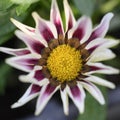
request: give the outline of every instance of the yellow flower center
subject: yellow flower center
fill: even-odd
[[[54,49],[53,50],[50,54],[50,55],[47,60],[47,66],[53,78],[57,78],[57,81],[58,79],[61,83],[66,81],[70,81],[76,78],[79,74],[78,72],[81,70],[82,65],[82,61],[80,51],[75,49],[76,48],[73,48],[68,45],[64,45],[66,44],[62,45],[61,45],[57,47]]]

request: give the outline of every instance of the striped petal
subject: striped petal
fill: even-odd
[[[76,21],[74,17],[73,13],[69,5],[67,0],[65,0],[63,1],[65,14],[66,22],[66,32],[69,30],[75,25]]]
[[[12,20],[13,24],[17,26],[20,30],[29,35],[35,35],[35,29],[26,25],[23,24],[16,20],[12,18],[11,17],[11,22]]]
[[[79,84],[74,87],[69,88],[68,86],[68,93],[70,97],[78,109],[80,113],[83,113],[84,111],[84,103],[85,99],[84,101],[85,97],[85,93],[81,85]]]
[[[89,37],[91,33],[92,29],[92,25],[91,21],[89,17],[83,16],[83,17],[79,19],[75,26],[68,32],[68,37],[71,38],[75,38],[79,39],[81,43],[84,43]]]
[[[0,47],[0,51],[11,55],[19,56],[23,55],[30,54],[30,50],[29,52],[28,48],[15,49],[4,47]]]
[[[46,21],[39,16],[36,12],[33,12],[32,15],[36,23],[36,33],[41,36],[48,42],[53,39],[56,38],[57,38],[57,31],[55,26],[52,22]]]
[[[91,54],[89,60],[89,62],[96,62],[103,61],[115,58],[117,56],[109,49],[103,49],[97,52],[94,52],[94,54]]]
[[[15,33],[18,38],[19,38],[27,45],[31,52],[35,53],[39,55],[40,55],[41,51],[45,46],[37,40],[32,38],[26,34],[18,30],[15,32]]]
[[[105,39],[99,38],[98,38],[94,40],[89,43],[86,47],[87,50],[91,53],[96,50],[98,51],[99,50],[100,51],[105,48],[109,48],[114,46],[120,43],[119,42],[118,40],[111,39],[107,39],[103,38]]]
[[[51,9],[51,13],[50,11],[51,15],[50,13],[50,19],[54,24],[56,27],[58,35],[59,34],[63,34],[64,32],[61,18],[58,6],[56,0],[52,0]]]
[[[32,85],[29,86],[29,87],[23,96],[15,103],[10,107],[12,108],[16,108],[22,106],[34,98],[38,96],[41,90],[41,87],[37,85],[32,84]]]
[[[101,21],[101,22],[93,31],[90,37],[87,42],[89,42],[95,39],[100,37],[103,38],[106,34],[108,30],[110,22],[113,16],[113,13],[109,13],[105,15]]]
[[[37,102],[35,114],[36,115],[40,114],[41,112],[44,108],[50,99],[56,91],[57,91],[58,87],[54,87],[49,84],[45,86],[44,86],[38,99]]]
[[[35,66],[34,70],[27,75],[21,75],[19,76],[19,80],[26,83],[32,83],[36,84],[40,86],[43,86],[49,83],[49,80],[46,78],[45,77],[42,72],[42,67],[38,66]]]
[[[83,80],[95,83],[99,85],[107,87],[113,89],[115,88],[115,84],[113,84],[113,83],[106,80],[98,77],[96,76],[91,76],[86,78]]]
[[[109,74],[111,75],[112,74],[118,74],[119,72],[119,70],[109,66],[107,66],[101,63],[87,63],[90,68],[89,67],[90,71],[85,73],[87,75],[95,73]]]
[[[103,105],[104,103],[105,105],[105,101],[103,96],[101,92],[96,86],[91,83],[87,81],[80,81],[80,85],[81,83],[85,89],[96,99],[99,103]]]
[[[62,102],[63,103],[63,107],[65,115],[68,115],[69,113],[69,105],[68,96],[66,88],[64,90],[60,90]]]
[[[6,59],[6,63],[10,65],[15,68],[20,69],[18,70],[22,70],[26,72],[31,72],[29,71],[33,70],[34,66],[37,64],[39,59],[38,59],[31,55],[26,55],[22,56],[19,56]]]

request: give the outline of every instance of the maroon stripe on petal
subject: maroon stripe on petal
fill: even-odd
[[[71,87],[70,89],[73,96],[76,97],[80,97],[80,93],[81,94],[79,89],[78,86],[74,86],[76,87]]]
[[[23,55],[29,54],[31,52],[28,50],[21,50],[17,51],[10,51],[12,52],[18,56]]]
[[[39,70],[35,71],[35,73],[34,78],[38,80],[39,81],[45,78],[45,77],[42,72],[42,70]]]
[[[77,28],[73,34],[73,38],[78,38],[80,40],[83,38],[84,34],[84,32],[82,28],[78,28],[78,30]]]
[[[99,37],[99,34],[95,31],[93,31],[91,35],[87,41],[86,42],[87,44],[93,40]]]
[[[51,95],[54,91],[56,87],[50,86],[52,85],[48,84],[43,92],[42,94],[41,92],[41,97],[39,101],[39,103],[41,103],[48,99],[50,97],[48,96],[52,96]]]
[[[37,85],[33,84],[31,90],[30,94],[33,94],[39,92],[41,89],[41,87]]]
[[[25,48],[18,49],[14,49],[5,47],[0,47],[0,51],[1,51],[8,54],[18,56],[29,54],[30,54],[30,50],[29,50]]]
[[[68,27],[68,31],[69,30],[73,27],[73,20],[71,14],[72,13],[69,13],[70,17],[69,15]]]
[[[30,58],[25,58],[27,59],[22,58],[22,59],[15,60],[16,63],[23,65],[36,65],[38,63],[38,59]]]
[[[29,31],[34,33],[35,31],[35,29],[32,29],[26,28],[28,31],[29,29]]]
[[[96,66],[88,66],[90,67],[90,71],[95,71],[104,69],[105,68],[101,68]]]
[[[31,47],[36,53],[40,54],[42,49],[46,47],[42,44],[38,42],[33,42],[35,43],[31,43]]]
[[[57,1],[52,1],[51,11],[50,14],[50,18],[52,22],[53,22],[56,27],[58,35],[59,34],[63,34],[62,25],[62,23],[61,18],[58,6],[56,2]]]
[[[103,38],[106,34],[108,30],[110,22],[113,16],[113,14],[109,13],[105,15],[98,26],[96,27],[89,38],[87,42],[88,43],[93,40],[100,37]]]
[[[94,46],[89,49],[88,50],[90,54],[97,49],[100,45],[95,45],[97,46]]]
[[[18,64],[23,67],[25,68],[23,69],[29,70],[33,70],[33,69],[35,65],[26,65]]]
[[[63,34],[62,26],[61,25],[60,21],[54,21],[54,23],[56,27],[58,34]]]
[[[48,42],[54,38],[54,37],[50,29],[46,27],[41,31],[41,33],[42,35],[47,42]]]
[[[39,54],[41,53],[41,51],[44,47],[44,46],[39,40],[35,39],[28,35],[20,31],[16,31],[16,35],[24,42],[25,42],[25,43],[30,49],[30,50],[35,52]]]
[[[48,84],[46,88],[45,93],[47,95],[51,94],[55,89],[57,87],[55,87],[50,84]]]

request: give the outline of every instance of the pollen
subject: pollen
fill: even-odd
[[[82,67],[82,61],[80,51],[68,45],[64,44],[65,45],[60,45],[54,49],[53,50],[50,54],[50,55],[47,60],[47,66],[53,78],[57,78],[58,81],[62,83],[66,81],[70,81],[75,79],[79,74],[80,71]]]

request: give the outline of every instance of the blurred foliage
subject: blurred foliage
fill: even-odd
[[[84,14],[90,16],[93,14],[96,3],[96,0],[74,0],[74,2],[77,8],[80,10],[81,14]],[[87,9],[86,10],[86,8],[87,8]]]
[[[22,13],[26,12],[26,11],[30,6],[32,4],[40,0],[11,0],[12,3],[18,5],[16,8],[16,11],[17,15],[21,15]]]
[[[29,25],[34,26],[34,22],[31,16],[31,12],[33,11],[37,11],[40,15],[46,19],[49,19],[49,14],[51,2],[51,0],[4,0],[0,0],[0,46],[5,45],[6,45],[13,36],[14,35],[13,33],[16,28],[11,22],[10,19],[12,17],[20,21]],[[110,27],[110,33],[112,33],[115,37],[120,38],[120,34],[117,34],[116,36],[116,31],[120,30],[120,0],[68,0],[72,9],[74,13],[76,18],[80,17],[80,15],[87,15],[92,17],[93,23],[95,23],[95,24],[99,22],[101,17],[106,13],[111,11],[112,12],[116,15],[115,16],[112,21]],[[105,120],[106,111],[106,106],[101,106],[89,95],[87,95],[86,104],[85,114],[79,116],[78,120]],[[13,74],[10,67],[5,64],[0,64],[0,94],[4,92],[8,77],[9,74]],[[64,22],[65,20],[65,19],[63,7],[62,2],[64,0],[57,0],[61,11],[60,10],[63,20]],[[119,60],[120,56],[119,57],[111,62],[109,61],[107,62],[106,60],[106,63],[110,63],[114,66],[118,66],[116,65],[119,64]],[[104,89],[101,90],[104,92],[104,96],[106,94],[106,90]],[[3,59],[1,59],[0,58],[0,62],[3,62],[4,57]],[[119,55],[120,52],[118,51],[115,53]],[[98,114],[100,114],[99,116],[98,118]]]

